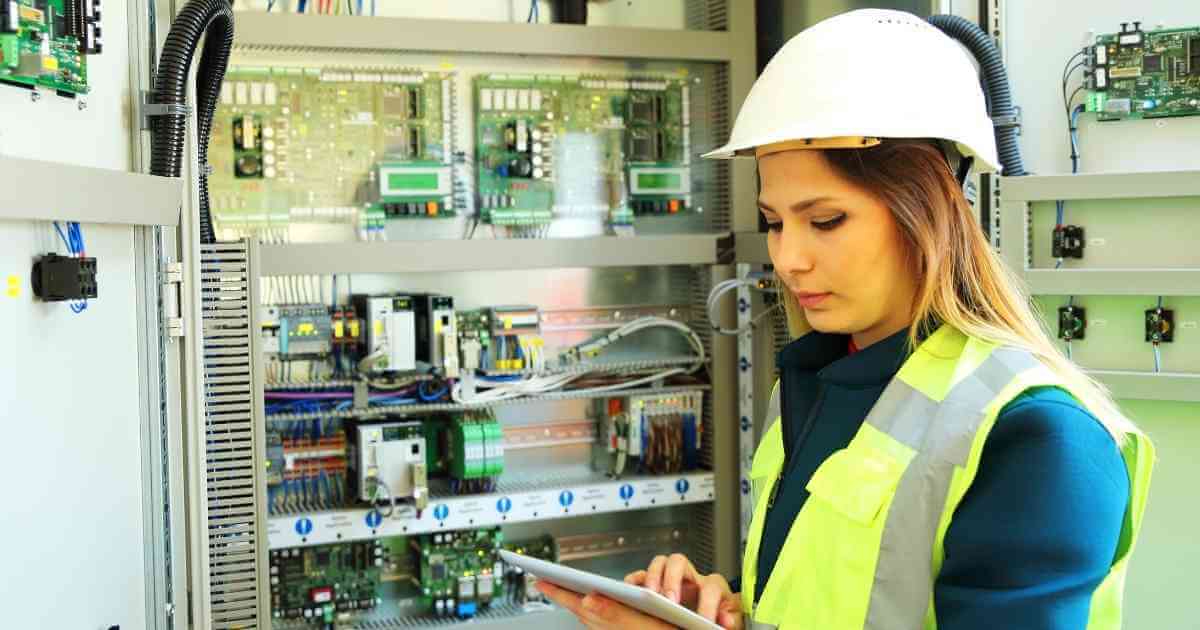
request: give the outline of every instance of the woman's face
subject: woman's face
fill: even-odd
[[[757,160],[761,184],[758,204],[768,226],[768,250],[776,271],[796,298],[809,324],[818,332],[852,334],[857,345],[862,348],[907,327],[912,321],[912,307],[917,288],[914,266],[908,262],[905,243],[891,210],[871,193],[840,177],[819,151],[801,150],[769,154]]]

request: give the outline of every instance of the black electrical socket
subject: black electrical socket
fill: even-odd
[[[1055,226],[1053,234],[1052,254],[1053,258],[1082,258],[1084,247],[1084,230],[1082,226],[1069,225]]]
[[[1061,340],[1068,341],[1081,340],[1085,338],[1086,322],[1086,312],[1084,308],[1072,306],[1067,306],[1058,308],[1058,336]]]
[[[41,299],[48,302],[91,299],[96,298],[98,294],[96,275],[97,269],[97,259],[90,257],[66,257],[51,253],[36,260],[33,265],[31,278],[33,293]]]
[[[1145,310],[1145,341],[1152,343],[1167,343],[1173,341],[1174,322],[1172,310],[1157,308]]]

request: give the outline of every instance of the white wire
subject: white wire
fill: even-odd
[[[1159,348],[1159,343],[1154,343],[1152,344],[1154,356],[1154,371],[1157,373],[1161,371],[1161,360]]]
[[[670,328],[684,335],[695,352],[695,363],[689,368],[671,368],[643,377],[619,383],[571,391],[586,394],[618,390],[698,370],[704,365],[706,357],[703,343],[691,328],[677,321],[659,317],[644,317],[625,324],[606,336],[574,348],[575,352],[584,352],[590,355],[597,353],[612,342],[644,330],[659,328]],[[474,393],[468,396],[464,393],[461,380],[451,388],[452,399],[459,404],[494,402],[542,394],[560,389],[594,371],[572,372],[534,375],[514,382],[494,382],[483,379],[477,380],[477,386],[488,391]]]

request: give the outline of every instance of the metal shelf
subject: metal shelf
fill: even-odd
[[[179,224],[183,180],[108,169],[79,166],[0,155],[0,219],[29,220],[59,220],[110,224],[175,226]]]
[[[1066,174],[1060,175],[1009,177],[1002,178],[1000,188],[1003,202],[1018,202],[1093,199],[1126,199],[1156,197],[1200,196],[1200,171],[1193,170],[1175,171],[1154,171],[1123,173]]]
[[[720,62],[731,62],[748,51],[745,46],[736,46],[735,33],[728,31],[671,30],[624,27],[513,23],[378,17],[373,18],[252,12],[238,12],[235,43],[239,48],[274,50],[327,50],[357,52],[419,51],[426,52],[563,56]]]
[[[368,273],[454,272],[458,271],[687,265],[708,265],[717,263],[717,243],[722,234],[696,234],[691,235],[557,239],[442,240],[261,245],[261,276]]]
[[[451,629],[470,628],[474,630],[527,630],[531,628],[568,628],[577,626],[576,618],[569,611],[547,604],[528,609],[516,604],[505,604],[498,606],[494,604],[470,619],[460,619],[449,617],[399,617],[366,621],[357,623],[348,627],[358,630],[375,630],[410,629],[416,627]],[[312,626],[304,625],[298,627],[307,628]]]
[[[1193,269],[1046,269],[1029,267],[1030,227],[1030,203],[1060,200],[1136,199],[1174,197],[1200,197],[1200,170],[1154,172],[1035,176],[1003,178],[1001,184],[1001,254],[1011,267],[1021,275],[1033,295],[1200,295],[1200,267]]]
[[[1030,293],[1037,295],[1154,295],[1177,296],[1200,295],[1200,269],[1026,269],[1023,275]]]
[[[284,421],[303,421],[332,418],[369,420],[390,416],[406,415],[437,412],[452,412],[550,401],[571,400],[582,400],[618,396],[638,396],[706,391],[710,390],[712,386],[705,384],[624,389],[582,394],[570,391],[559,392],[496,402],[472,404],[441,403],[429,404],[415,404],[375,407],[368,410],[355,410],[270,414],[265,416],[267,422]]]
[[[271,517],[267,529],[271,550],[387,537],[496,526],[523,522],[712,502],[714,498],[714,474],[710,472],[691,472],[671,476],[631,477],[613,480],[600,473],[574,483],[561,479],[546,482],[522,484],[502,481],[497,492],[480,495],[457,496],[435,499],[419,516],[411,505],[398,506],[393,517],[385,518],[374,508],[363,508]]]
[[[1088,374],[1092,376],[1108,387],[1115,398],[1122,399],[1131,399],[1200,402],[1200,374],[1162,373],[1098,370],[1089,370]]]

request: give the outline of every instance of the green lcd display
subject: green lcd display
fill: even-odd
[[[681,175],[674,173],[637,173],[637,188],[644,191],[657,190],[677,190],[681,187],[682,181]]]
[[[439,188],[438,174],[434,172],[393,172],[387,174],[388,189],[392,191],[435,191]]]

